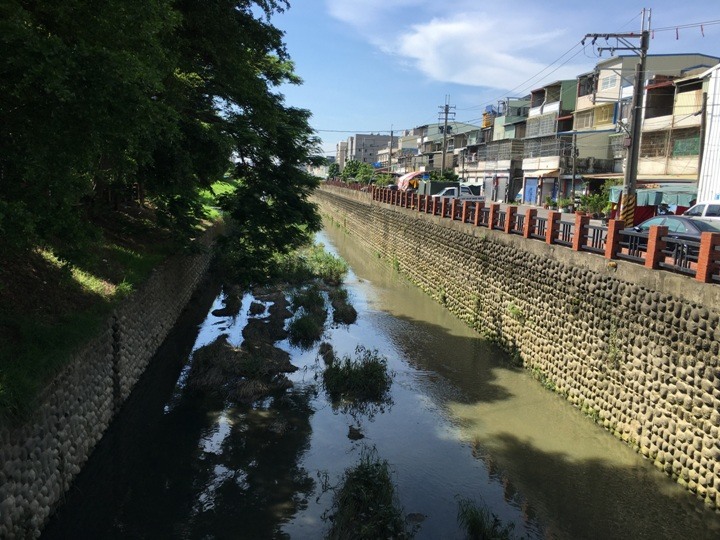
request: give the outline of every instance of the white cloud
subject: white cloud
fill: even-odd
[[[442,19],[434,19],[426,23],[413,25],[398,38],[394,49],[387,51],[413,60],[417,68],[426,76],[433,80],[501,89],[511,89],[528,84],[539,83],[540,79],[551,80],[573,78],[585,68],[569,63],[553,70],[573,55],[568,56],[549,69],[545,69],[567,50],[568,37],[562,29],[542,31],[553,25],[532,24],[524,23],[516,18],[510,26],[506,20],[498,20],[481,13],[465,13]]]
[[[411,8],[418,9],[427,4],[427,0],[326,0],[327,10],[331,16],[354,27],[361,32],[369,34],[376,30],[378,25],[384,22],[402,20],[398,14]]]
[[[523,92],[553,80],[573,78],[595,62],[581,55],[573,62],[570,58],[576,51],[549,67],[583,36],[568,19],[569,31],[559,27],[553,10],[533,12],[528,9],[516,9],[508,3],[502,8],[503,17],[489,15],[477,1],[456,1],[451,10],[427,0],[328,0],[326,4],[330,15],[350,26],[373,46],[396,57],[400,65],[414,68],[428,79],[435,81],[510,90],[520,87],[517,92]]]

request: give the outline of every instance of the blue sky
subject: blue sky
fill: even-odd
[[[285,41],[303,85],[281,87],[287,104],[311,110],[311,124],[323,141],[323,152],[333,156],[336,143],[357,132],[387,133],[438,121],[439,109],[447,100],[455,109],[455,121],[477,123],[484,108],[507,96],[520,96],[551,81],[573,77],[591,69],[598,60],[597,51],[589,44],[581,46],[580,41],[586,33],[640,32],[642,7],[651,8],[652,37],[649,54],[661,54],[697,52],[720,57],[720,3],[716,0],[656,0],[652,6],[625,0],[580,3],[556,0],[539,2],[511,1],[455,0],[451,3],[435,0],[292,0],[290,9],[273,17],[272,23],[285,32]]]

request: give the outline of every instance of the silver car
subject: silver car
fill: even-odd
[[[720,220],[720,201],[707,202],[697,203],[682,214],[683,216],[692,217],[697,217],[705,219]]]

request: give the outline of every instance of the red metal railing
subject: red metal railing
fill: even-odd
[[[597,254],[609,259],[619,259],[643,265],[647,268],[670,271],[690,276],[704,283],[720,283],[720,233],[703,232],[699,242],[684,240],[668,237],[667,227],[652,226],[648,234],[625,230],[622,220],[608,220],[606,225],[593,224],[589,216],[575,214],[575,221],[563,221],[559,212],[549,210],[546,217],[538,216],[536,208],[528,208],[522,214],[516,206],[508,205],[503,209],[497,202],[487,206],[482,202],[472,202],[446,198],[440,199],[414,193],[335,181],[329,181],[325,184],[360,191],[368,191],[372,200],[465,223],[477,227],[484,227],[541,241],[579,251]]]

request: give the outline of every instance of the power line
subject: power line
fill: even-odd
[[[691,23],[679,25],[657,28],[650,30],[653,32],[657,32],[670,31],[689,28],[701,28],[705,26],[710,26],[720,24],[720,20],[710,20],[712,21],[707,21],[695,23]]]
[[[545,72],[569,54],[582,43],[577,42],[555,60],[533,75],[509,91],[504,95],[476,106],[459,109],[458,110],[465,111],[478,110],[504,99],[507,95],[525,91],[531,89],[535,83],[529,84],[539,78]],[[651,30],[652,34],[656,32],[678,31],[682,29],[699,28],[702,30],[707,26],[720,25],[720,19],[655,28]],[[317,129],[313,131],[320,133],[347,133],[370,134],[375,133],[379,134],[391,132],[386,129],[376,130],[347,130],[325,129]],[[546,78],[586,50],[587,46],[582,46],[577,52],[546,74],[543,78]],[[461,121],[464,123],[471,124],[482,120],[483,117]],[[637,19],[643,12],[640,13],[622,26],[621,29],[626,27]],[[399,130],[406,131],[423,124],[419,123],[410,128]],[[434,122],[424,122],[427,124]]]

